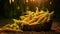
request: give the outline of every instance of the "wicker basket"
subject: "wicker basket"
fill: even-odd
[[[47,22],[43,24],[33,25],[29,26],[31,25],[24,25],[22,29],[24,31],[45,31],[52,30],[50,29],[52,24],[52,20],[49,21],[51,22]]]

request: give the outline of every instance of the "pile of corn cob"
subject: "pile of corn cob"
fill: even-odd
[[[38,11],[38,7],[36,11],[36,12],[27,11],[26,14],[27,15],[21,16],[20,15],[21,20],[20,21],[21,24],[25,25],[26,24],[31,25],[42,24],[46,22],[50,22],[49,21],[53,15],[54,11],[53,10],[50,14],[48,10],[46,11],[40,10],[42,11]]]
[[[11,24],[8,24],[2,27],[1,30],[8,30],[13,31],[17,31],[24,32],[20,29],[23,28],[17,24],[19,23],[15,23]]]

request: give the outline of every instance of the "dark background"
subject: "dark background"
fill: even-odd
[[[19,18],[20,15],[21,15],[22,12],[25,11],[26,5],[23,3],[23,0],[20,0],[21,3],[20,4],[17,2],[17,5],[13,3],[11,5],[9,4],[8,0],[0,0],[0,19],[3,19],[3,18]],[[58,19],[59,20],[60,19],[60,3],[59,0],[49,0],[49,1],[52,1],[52,6],[51,5],[48,5],[52,7],[49,8],[51,12],[53,10],[55,13],[54,13],[54,19]],[[16,7],[18,5],[21,6],[21,9],[20,10],[16,10]],[[17,12],[17,11],[20,11],[20,12]],[[23,5],[21,6],[21,5]],[[24,6],[22,7],[22,6]],[[31,7],[33,7],[31,6]],[[22,1],[22,2],[21,1]]]

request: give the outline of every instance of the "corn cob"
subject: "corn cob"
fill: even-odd
[[[23,20],[24,21],[30,21],[32,16],[32,15],[31,13],[28,17]]]
[[[38,7],[36,7],[36,16],[40,15],[39,14]]]
[[[20,22],[20,20],[13,19],[14,23],[16,23]]]
[[[21,20],[25,19],[27,17],[23,16],[20,16]]]
[[[51,18],[54,12],[53,10],[51,13],[49,13],[47,21],[48,23]]]
[[[46,22],[47,18],[46,16],[41,22],[43,23]]]
[[[40,14],[44,14],[45,13],[42,9],[39,13]]]

